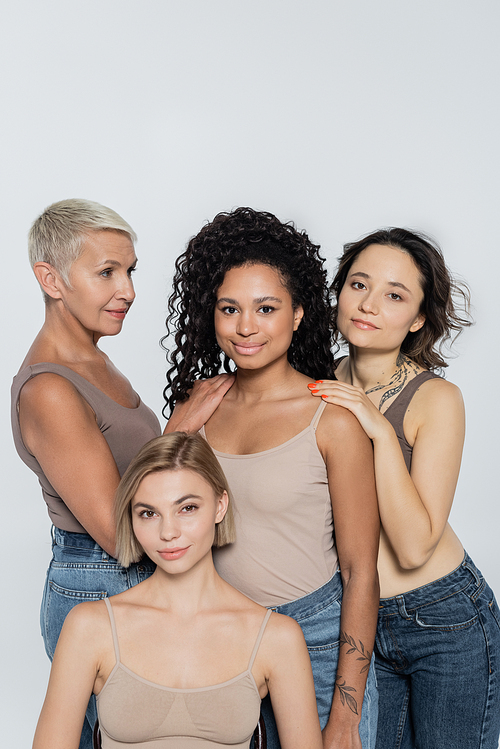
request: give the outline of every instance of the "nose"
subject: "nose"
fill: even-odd
[[[368,291],[361,299],[358,305],[358,309],[361,311],[370,313],[377,314],[379,310],[377,300],[375,296],[372,292]]]
[[[254,316],[250,311],[246,312],[242,312],[238,317],[237,324],[237,333],[242,336],[248,337],[254,334],[258,331],[258,326]]]
[[[130,304],[134,301],[135,297],[135,292],[133,282],[131,277],[127,274],[124,278],[122,277],[119,287],[115,295],[117,298],[122,299]]]
[[[161,524],[160,534],[161,539],[165,541],[171,541],[180,536],[180,531],[177,523],[174,517],[163,516]]]

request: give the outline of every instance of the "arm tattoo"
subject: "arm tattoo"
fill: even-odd
[[[364,673],[369,669],[371,661],[371,655],[370,651],[366,650],[361,640],[359,640],[359,647],[356,643],[355,639],[343,631],[340,631],[340,635],[339,646],[348,645],[350,649],[346,650],[348,655],[357,652],[359,655],[357,660],[363,662],[363,665],[359,673]]]
[[[357,702],[355,698],[348,692],[356,692],[356,688],[345,685],[345,680],[341,683],[342,676],[337,676],[336,681],[336,687],[338,688],[342,705],[346,704],[352,712],[358,715]]]

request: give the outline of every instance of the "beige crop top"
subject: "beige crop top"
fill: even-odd
[[[111,603],[105,598],[111,624],[116,659],[116,663],[104,686],[96,698],[103,749],[147,749],[214,749],[230,747],[234,749],[247,749],[259,719],[261,699],[251,671],[265,628],[272,612],[267,611],[260,629],[246,671],[221,684],[195,689],[176,689],[158,685],[137,675],[121,663],[117,633]]]
[[[24,368],[14,377],[11,392],[11,416],[13,436],[17,452],[26,465],[37,475],[52,523],[59,529],[79,533],[86,533],[84,529],[49,482],[36,458],[29,452],[23,442],[19,421],[19,398],[22,388],[28,380],[42,373],[54,373],[70,381],[79,393],[94,411],[97,424],[108,444],[121,476],[137,453],[145,443],[161,434],[160,424],[154,413],[139,398],[139,405],[135,408],[124,407],[105,394],[87,380],[69,368],[55,363],[38,363]],[[88,470],[92,472],[92,466],[88,466]]]
[[[258,453],[242,455],[227,454],[214,450],[228,480],[235,509],[236,542],[214,551],[214,560],[218,572],[225,580],[249,597],[264,606],[277,606],[308,594],[325,584],[337,569],[337,555],[333,534],[333,516],[326,467],[316,441],[316,429],[326,404],[322,401],[308,427],[280,446]]]

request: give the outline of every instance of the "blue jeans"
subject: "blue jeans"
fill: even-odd
[[[321,729],[325,727],[331,710],[338,662],[342,589],[340,573],[336,572],[330,581],[312,593],[296,600],[273,608],[277,612],[294,618],[302,628],[311,660]],[[375,749],[378,698],[374,664],[372,659],[364,696],[359,730],[363,749]],[[275,721],[269,697],[262,702],[262,712],[266,725],[268,749],[279,749],[280,745]]]
[[[379,691],[379,716],[377,749],[438,749],[496,749],[500,730],[500,613],[493,592],[466,553],[464,559],[456,570],[432,583],[392,598],[381,599],[376,644],[376,666]]]
[[[52,531],[53,543],[53,558],[48,568],[42,602],[40,619],[42,634],[48,656],[52,660],[59,635],[66,616],[75,605],[85,601],[97,600],[120,593],[145,579],[151,575],[155,568],[149,559],[124,569],[115,559],[110,557],[89,535],[64,531],[54,527]],[[92,731],[97,715],[93,696],[89,704],[80,742],[80,749],[92,749]]]

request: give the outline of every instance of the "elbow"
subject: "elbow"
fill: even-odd
[[[418,569],[424,566],[428,562],[432,555],[434,549],[429,550],[419,549],[416,547],[412,547],[400,551],[396,554],[399,566],[404,570],[408,571]]]

